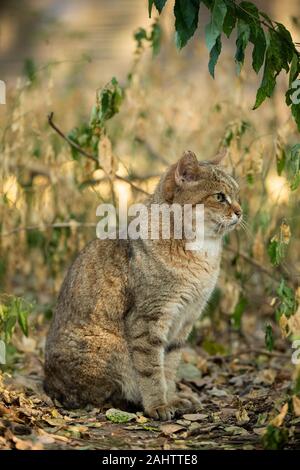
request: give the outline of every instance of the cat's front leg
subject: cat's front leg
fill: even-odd
[[[164,366],[167,385],[167,401],[170,407],[172,407],[174,413],[194,410],[201,402],[195,394],[185,392],[177,391],[176,379],[179,366],[182,355],[182,349],[191,330],[193,324],[187,323],[182,329],[177,339],[168,344],[165,350],[165,357]]]
[[[129,343],[129,347],[131,354],[144,409],[146,414],[154,419],[169,420],[173,417],[174,411],[173,407],[169,406],[167,398],[167,385],[164,367],[164,356],[166,340],[166,334],[167,322],[162,323],[158,321],[155,323],[150,321],[150,324],[145,322],[144,327],[140,330],[130,334]]]

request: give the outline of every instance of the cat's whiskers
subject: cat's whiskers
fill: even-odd
[[[251,238],[252,239],[253,239],[253,235],[251,230],[247,222],[243,219],[239,222],[239,224],[243,230],[247,237]]]

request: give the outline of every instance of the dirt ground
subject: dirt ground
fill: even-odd
[[[234,355],[209,355],[201,348],[187,348],[183,354],[183,361],[179,372],[180,378],[179,387],[189,390],[199,396],[201,403],[196,412],[177,417],[171,422],[157,422],[149,420],[140,413],[121,416],[127,422],[119,423],[112,422],[106,415],[106,411],[93,408],[68,411],[53,403],[42,390],[42,360],[40,356],[31,352],[23,355],[13,375],[3,374],[0,392],[0,448],[5,449],[197,449],[252,449],[275,448],[300,449],[300,417],[295,416],[291,404],[290,394],[292,366],[288,352],[268,352],[262,349],[247,349],[244,344]],[[267,428],[270,423],[275,425]]]

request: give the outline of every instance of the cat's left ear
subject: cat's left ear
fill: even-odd
[[[181,186],[185,183],[194,182],[199,178],[200,171],[199,167],[199,163],[195,154],[191,151],[185,151],[180,159],[177,164],[175,170],[175,182],[177,186]]]
[[[217,154],[209,163],[216,165],[220,165],[223,160],[224,160],[228,153],[228,149],[226,148],[222,148]]]

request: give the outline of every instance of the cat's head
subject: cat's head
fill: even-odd
[[[242,218],[242,210],[239,201],[239,188],[237,183],[233,177],[219,165],[225,153],[220,153],[214,160],[199,162],[192,151],[186,151],[177,163],[171,166],[161,181],[160,187],[164,200],[169,203],[177,203],[181,205],[188,204],[194,205],[199,204],[204,204],[204,214],[205,230],[206,236],[222,235],[230,231],[235,228]]]

